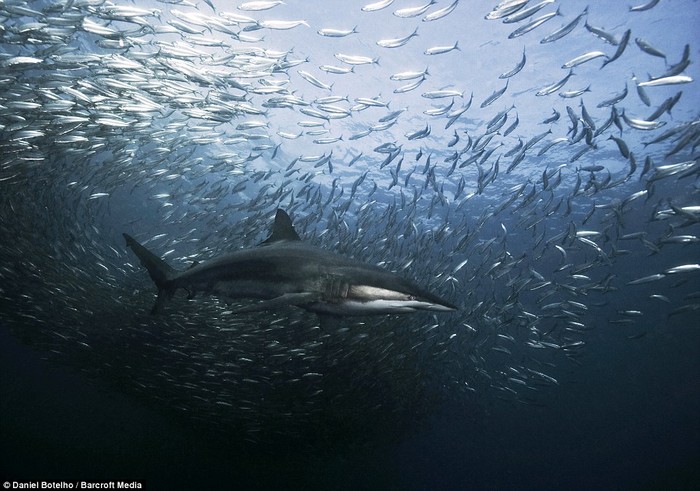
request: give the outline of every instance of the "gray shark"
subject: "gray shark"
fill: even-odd
[[[233,252],[180,271],[174,269],[127,234],[123,234],[128,245],[146,268],[158,289],[158,296],[151,313],[159,312],[167,300],[171,299],[178,289],[187,290],[189,299],[199,292],[232,299],[257,299],[261,301],[242,308],[238,312],[268,310],[292,305],[323,315],[343,316],[405,313],[423,310],[441,312],[456,311],[457,307],[389,271],[326,251],[303,242],[295,230],[288,214],[278,208],[270,237],[257,247]]]

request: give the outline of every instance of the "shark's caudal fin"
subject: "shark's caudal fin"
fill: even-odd
[[[172,285],[172,281],[179,272],[173,268],[160,258],[151,252],[129,235],[125,233],[123,235],[126,240],[127,246],[131,247],[143,266],[147,269],[151,278],[158,288],[158,296],[155,304],[151,311],[154,314],[160,311],[166,300],[172,297],[175,290]]]

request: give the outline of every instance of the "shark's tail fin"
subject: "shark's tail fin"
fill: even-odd
[[[139,259],[141,263],[148,271],[151,278],[158,288],[158,296],[155,304],[151,311],[151,315],[159,312],[166,301],[172,297],[175,291],[172,281],[179,272],[173,268],[160,258],[151,252],[129,235],[125,233],[123,235],[126,240],[127,246],[131,248]]]

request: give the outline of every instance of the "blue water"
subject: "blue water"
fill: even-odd
[[[516,24],[484,19],[497,2],[460,2],[443,19],[421,20],[449,3],[441,0],[418,17],[398,18],[393,11],[418,5],[399,0],[378,11],[362,11],[363,3],[288,1],[265,11],[242,11],[231,5],[138,3],[138,9],[159,9],[129,23],[109,18],[110,5],[87,2],[4,4],[0,68],[0,347],[0,480],[140,480],[146,489],[697,489],[700,485],[700,395],[698,139],[698,1],[662,1],[648,10],[630,11],[631,3],[560,0]],[[316,317],[297,309],[243,315],[216,299],[175,297],[163,316],[149,317],[155,289],[120,236],[129,232],[178,269],[264,240],[277,207],[289,211],[302,238],[318,246],[393,270],[461,307],[458,313],[344,319],[322,334]],[[576,66],[564,86],[547,95],[535,95],[568,75],[563,63],[598,49],[610,58],[619,49],[586,30],[585,23],[630,41],[618,58],[601,68],[603,56]],[[679,81],[638,90],[635,84],[659,76],[683,60],[686,47],[690,61]],[[472,157],[497,113],[507,110],[508,120],[484,147],[485,161],[453,166]],[[599,129],[614,112],[600,103],[627,89],[628,94],[615,106],[620,121],[599,134],[581,132],[589,117]],[[672,108],[657,117],[658,129],[642,130],[622,118],[641,121],[682,91]],[[323,72],[322,65],[350,68],[336,54],[363,56],[369,61],[342,75]],[[572,32],[551,43],[539,42],[589,7]],[[528,33],[508,39],[517,28],[558,8],[560,13]],[[454,102],[451,112],[465,107],[471,104],[454,122],[424,112]],[[421,78],[396,82],[391,75],[428,70],[416,90],[397,89]],[[517,164],[512,148],[550,130]],[[506,85],[504,75],[522,59],[527,63],[491,105],[484,101]],[[399,48],[382,48],[376,41],[405,37],[417,29],[418,35]],[[278,31],[262,21],[305,20],[305,24]],[[342,39],[318,35],[323,28],[357,30]],[[401,148],[391,159],[374,149],[390,142]],[[395,124],[380,129],[381,118],[403,109]],[[425,50],[457,43],[459,49],[431,56]],[[450,89],[461,94],[433,100],[422,95]],[[637,39],[666,54],[666,60],[642,50]],[[42,22],[69,28],[51,38]],[[628,159],[611,137],[621,138],[634,156]],[[298,100],[289,107],[272,107],[280,96]],[[568,138],[539,155],[549,141]],[[315,87],[307,73],[332,88]],[[633,284],[654,273],[662,279]],[[573,99],[558,93],[582,89]],[[318,109],[326,119],[301,112]],[[322,372],[322,381],[302,374]],[[665,166],[688,164],[674,173]],[[237,42],[223,27],[244,37]]]

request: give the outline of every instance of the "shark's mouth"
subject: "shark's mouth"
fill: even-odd
[[[408,301],[415,300],[414,296],[404,293],[392,290],[366,285],[351,285],[347,297],[352,300],[363,301],[370,301],[379,300],[405,302]]]

